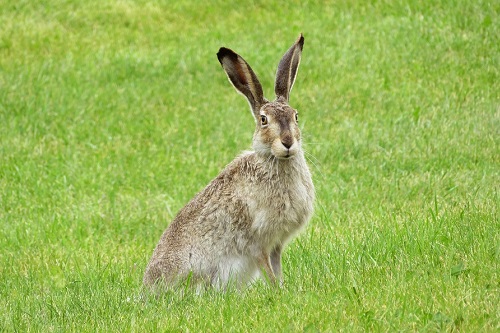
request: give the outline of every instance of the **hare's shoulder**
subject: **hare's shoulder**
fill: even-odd
[[[179,212],[176,220],[192,219],[201,214],[207,214],[207,209],[211,209],[220,208],[221,205],[228,203],[228,199],[234,198],[238,196],[238,192],[245,188],[249,174],[253,173],[255,168],[253,152],[244,152],[230,163],[203,189],[194,196]]]

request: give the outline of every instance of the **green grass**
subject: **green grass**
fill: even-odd
[[[290,332],[344,331],[431,331],[494,332],[500,330],[500,237],[499,210],[500,158],[500,4],[495,1],[340,1],[330,4],[292,0],[280,5],[271,1],[235,2],[95,1],[0,1],[0,331],[93,331],[109,332],[178,331]],[[317,190],[316,212],[307,230],[289,246],[284,256],[285,288],[275,291],[262,283],[242,292],[192,294],[170,293],[158,299],[140,299],[143,270],[163,230],[182,206],[242,150],[249,148],[254,125],[246,101],[231,88],[215,56],[219,46],[231,47],[244,57],[258,74],[270,99],[277,61],[301,31],[306,36],[303,59],[290,103],[300,111],[304,138]]]

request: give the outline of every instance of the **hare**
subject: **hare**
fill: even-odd
[[[230,285],[243,286],[261,277],[273,284],[283,284],[281,257],[284,246],[306,225],[312,214],[315,195],[311,175],[302,150],[297,111],[288,105],[289,95],[297,74],[305,37],[301,34],[298,39],[282,58],[278,66],[275,85],[276,101],[268,101],[263,95],[263,90],[255,73],[243,58],[230,49],[222,47],[217,54],[218,59],[234,87],[247,98],[256,123],[253,139],[253,151],[244,152],[233,161],[181,210],[163,234],[146,269],[143,282],[147,286],[153,286],[160,282],[168,287],[184,280],[203,288],[211,287],[224,289]]]

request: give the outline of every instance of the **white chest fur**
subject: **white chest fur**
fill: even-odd
[[[277,244],[284,244],[291,236],[299,231],[305,226],[311,215],[313,209],[314,191],[310,174],[304,161],[298,161],[293,165],[286,165],[287,169],[284,170],[276,169],[270,175],[269,181],[263,182],[247,197],[250,216],[252,217],[252,231],[257,234],[262,241],[264,247],[273,247]]]

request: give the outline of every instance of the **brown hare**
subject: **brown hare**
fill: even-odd
[[[225,288],[229,285],[242,286],[262,276],[273,284],[282,283],[281,253],[285,245],[306,225],[312,214],[315,194],[310,172],[306,162],[302,148],[297,111],[288,105],[289,95],[295,80],[300,62],[304,39],[302,33],[291,48],[285,53],[278,66],[275,85],[276,100],[269,101],[264,97],[261,85],[255,73],[243,58],[228,48],[220,48],[217,56],[230,81],[238,91],[248,99],[256,124],[253,140],[253,151],[244,152],[233,161],[183,208],[164,232],[146,269],[143,281],[146,286],[152,286],[158,283],[168,286],[187,280],[199,287]]]

